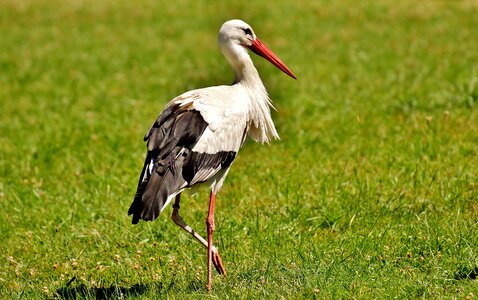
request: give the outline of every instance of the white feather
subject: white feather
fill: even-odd
[[[212,154],[222,151],[238,151],[244,142],[244,137],[247,137],[247,132],[256,142],[265,143],[269,142],[271,138],[279,138],[270,114],[270,107],[272,105],[262,84],[256,84],[255,88],[246,85],[247,83],[240,82],[230,86],[218,86],[190,91],[179,96],[172,100],[170,104],[175,105],[186,106],[191,105],[192,108],[200,112],[208,126],[199,140],[193,149],[193,151]]]

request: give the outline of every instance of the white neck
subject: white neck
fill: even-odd
[[[235,79],[234,84],[245,89],[249,95],[249,118],[251,122],[250,127],[250,136],[255,140],[262,143],[269,142],[271,138],[279,138],[270,114],[270,107],[273,107],[266,90],[252,61],[245,47],[229,42],[220,45],[221,50],[228,61],[231,65],[235,73]]]
[[[235,73],[235,79],[234,83],[245,82],[249,83],[248,85],[260,83],[262,85],[259,75],[246,49],[242,46],[232,42],[231,40],[226,43],[221,43],[220,47],[224,55],[232,67]]]

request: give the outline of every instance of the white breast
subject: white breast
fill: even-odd
[[[248,123],[248,103],[246,94],[241,94],[241,91],[231,86],[221,86],[203,90],[200,99],[194,101],[192,105],[194,109],[198,110],[209,125],[193,149],[193,151],[212,154],[221,151],[231,151],[238,152],[247,135]]]

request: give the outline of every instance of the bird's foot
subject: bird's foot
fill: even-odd
[[[216,248],[213,248],[212,251],[212,260],[216,270],[221,275],[227,276],[226,271],[222,262],[222,260]]]

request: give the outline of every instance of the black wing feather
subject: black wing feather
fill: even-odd
[[[182,170],[185,164],[190,161],[189,154],[201,136],[208,125],[201,115],[199,111],[177,105],[171,105],[164,110],[145,135],[144,139],[147,141],[147,150],[148,150],[133,202],[128,210],[128,214],[133,216],[132,224],[136,224],[141,219],[148,221],[153,220],[158,216],[166,202],[168,197],[179,190],[186,182],[182,175]],[[154,165],[150,170],[150,164]]]

